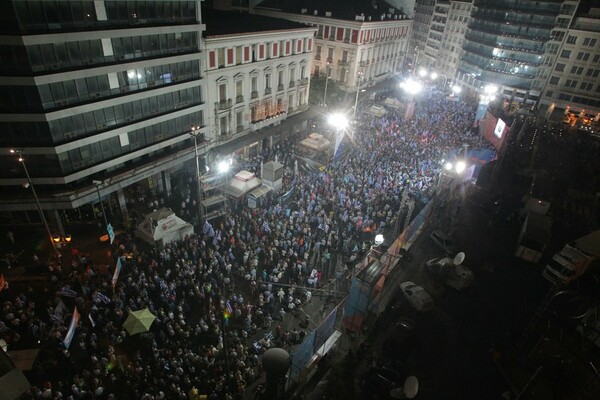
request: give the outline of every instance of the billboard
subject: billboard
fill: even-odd
[[[510,128],[510,127],[506,122],[499,118],[498,118],[488,111],[483,119],[480,121],[479,126],[480,133],[486,141],[493,145],[494,149],[499,152]]]
[[[498,118],[495,129],[494,130],[494,134],[498,139],[502,139],[504,131],[506,127],[506,124],[502,119]]]

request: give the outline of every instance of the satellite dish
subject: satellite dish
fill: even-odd
[[[392,389],[390,392],[390,396],[394,399],[412,399],[417,395],[419,387],[418,379],[414,376],[409,376],[405,381],[403,387]]]
[[[452,262],[455,266],[462,264],[464,262],[465,258],[466,257],[464,252],[459,252],[454,258]]]

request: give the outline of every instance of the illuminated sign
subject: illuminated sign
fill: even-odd
[[[499,119],[498,120],[494,130],[494,134],[497,138],[501,139],[505,128],[506,127],[506,123],[503,120]]]

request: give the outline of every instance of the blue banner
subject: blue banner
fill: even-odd
[[[314,331],[306,336],[304,340],[301,344],[292,355],[292,361],[290,369],[290,375],[289,379],[292,381],[297,381],[299,378],[301,372],[308,364],[310,360],[314,353],[313,350],[316,336],[316,332]]]
[[[337,315],[337,308],[335,308],[329,315],[317,328],[315,332],[316,334],[314,346],[314,353],[318,350],[334,332],[336,319]]]

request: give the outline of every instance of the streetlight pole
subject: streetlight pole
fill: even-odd
[[[102,182],[97,180],[93,180],[93,184],[95,185],[98,199],[99,203],[100,203],[103,216],[105,224],[105,228],[108,229],[108,222],[105,210],[101,197],[99,189],[99,185],[103,183]]]
[[[199,219],[198,223],[201,228],[204,218],[203,196],[202,181],[202,176],[200,172],[199,155],[197,142],[197,138],[200,133],[200,127],[193,125],[191,128],[190,135],[194,141],[195,156],[196,162],[197,186],[197,197],[198,207]]]
[[[327,62],[326,69],[326,79],[324,93],[323,105],[326,106],[327,106],[327,95],[328,81],[330,77],[330,64],[331,63]]]
[[[23,167],[28,183],[31,188],[42,222],[44,225],[48,235],[50,242],[55,253],[60,257],[60,252],[59,252],[53,239],[53,236],[49,227],[47,220],[43,211],[36,191],[30,176],[24,159],[21,154],[22,154],[22,149],[11,149],[10,152],[18,155],[18,160]]]
[[[359,93],[361,92],[361,85],[363,72],[361,71],[359,71],[357,75],[357,88],[354,106],[353,117],[353,119],[356,119],[356,115],[358,102]]]

